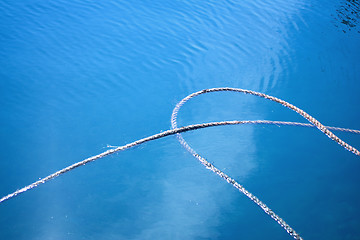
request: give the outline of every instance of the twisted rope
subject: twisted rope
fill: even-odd
[[[172,129],[147,137],[141,139],[114,149],[110,149],[104,152],[75,163],[39,180],[1,198],[0,203],[2,203],[18,195],[36,187],[54,178],[81,166],[117,152],[125,150],[144,143],[168,136],[177,134],[178,139],[183,146],[188,151],[202,163],[205,167],[218,175],[232,185],[249,198],[263,210],[267,214],[278,223],[281,227],[285,229],[289,235],[298,240],[302,239],[298,233],[293,229],[281,218],[255,196],[234,180],[198,154],[187,143],[182,137],[180,133],[194,130],[204,128],[227,125],[248,124],[269,124],[295,126],[312,127],[316,127],[330,138],[348,150],[357,155],[360,155],[360,152],[355,148],[343,141],[328,129],[360,134],[360,131],[351,129],[332,127],[326,127],[314,118],[302,110],[287,102],[277,98],[261,93],[248,90],[233,88],[214,88],[212,89],[207,89],[191,94],[179,102],[174,109],[171,118]],[[295,122],[269,121],[265,120],[243,121],[230,121],[214,122],[190,125],[178,128],[176,120],[179,111],[182,105],[189,100],[194,97],[202,94],[222,91],[231,91],[254,95],[274,101],[298,113],[310,122],[311,124]]]
[[[311,124],[289,122],[267,121],[253,121],[250,123],[263,124],[275,124],[300,126],[309,127],[316,127],[330,138],[335,141],[346,149],[360,156],[360,152],[355,148],[343,141],[330,131],[329,129],[360,133],[358,130],[346,130],[342,128],[330,127],[326,127],[314,118],[302,110],[283,100],[261,93],[253,91],[235,88],[214,88],[212,89],[207,89],[193,93],[181,100],[173,110],[171,118],[171,125],[173,129],[177,129],[177,116],[180,109],[184,104],[192,98],[199,95],[213,92],[228,91],[244,93],[262,97],[278,103],[296,112],[308,120]],[[192,148],[189,145],[179,133],[177,135],[178,140],[182,146],[196,158],[208,169],[216,174],[225,180],[254,202],[257,205],[268,215],[273,219],[291,236],[295,239],[301,240],[302,238],[296,231],[265,204],[254,195],[248,191],[240,184],[232,178],[217,168],[200,155]]]

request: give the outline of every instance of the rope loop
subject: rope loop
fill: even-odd
[[[181,133],[203,128],[228,125],[251,124],[270,124],[291,126],[314,127],[318,129],[347,150],[359,156],[360,152],[355,148],[343,141],[329,130],[341,131],[360,134],[360,131],[351,129],[334,127],[327,127],[322,124],[304,111],[285,101],[265,94],[249,90],[224,87],[226,88],[216,88],[206,89],[190,94],[178,103],[173,110],[171,117],[171,125],[172,129],[140,139],[131,143],[112,149],[106,151],[97,155],[88,158],[64,168],[22,188],[1,198],[0,204],[18,195],[36,187],[67,172],[71,171],[78,167],[83,166],[90,162],[92,162],[104,157],[133,147],[144,143],[172,135],[177,135],[178,140],[183,147],[197,159],[208,169],[212,171],[241,192],[257,205],[269,216],[275,221],[292,237],[298,240],[302,239],[300,235],[272,210],[268,206],[247,190],[235,180],[217,168],[211,163],[201,156],[193,149],[189,145],[181,135]],[[203,94],[223,91],[227,91],[238,92],[258,96],[278,103],[298,113],[311,123],[275,121],[261,120],[250,121],[246,120],[242,121],[230,121],[214,122],[190,125],[182,127],[177,127],[177,116],[180,109],[187,101],[196,96]]]

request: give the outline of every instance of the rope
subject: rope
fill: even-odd
[[[330,138],[335,141],[346,149],[360,156],[360,152],[355,148],[343,141],[330,131],[329,129],[342,131],[346,129],[331,127],[326,127],[314,118],[302,110],[291,104],[283,100],[261,93],[253,91],[235,88],[214,88],[212,89],[207,89],[193,93],[181,100],[174,108],[171,118],[171,125],[173,129],[177,129],[177,116],[180,109],[190,99],[200,95],[213,92],[228,91],[244,93],[262,97],[278,103],[296,112],[308,120],[311,124],[287,122],[269,121],[255,121],[251,123],[264,124],[273,124],[292,125],[308,127],[316,127]],[[177,135],[178,140],[182,146],[196,158],[200,161],[201,164],[228,182],[246,196],[263,210],[268,215],[278,223],[289,235],[298,240],[303,238],[288,224],[273,211],[264,203],[229,176],[217,168],[212,164],[202,157],[193,149],[189,145],[179,133]],[[360,133],[357,130],[351,130],[348,132],[353,132]]]
[[[215,173],[232,185],[250,199],[264,211],[268,215],[278,223],[281,227],[285,229],[287,233],[295,239],[302,239],[298,233],[292,228],[281,218],[254,195],[248,191],[241,185],[198,154],[197,152],[190,147],[180,134],[181,133],[198,129],[217,126],[245,124],[269,124],[295,126],[310,127],[316,127],[330,138],[348,150],[357,155],[360,155],[360,152],[355,148],[343,141],[328,129],[360,134],[360,131],[351,129],[334,127],[326,127],[314,118],[302,110],[285,101],[262,93],[236,88],[214,88],[212,89],[207,89],[191,94],[180,101],[174,109],[171,118],[171,123],[172,129],[140,139],[131,143],[111,149],[73,164],[58,171],[52,174],[3,197],[0,200],[0,204],[18,195],[36,187],[54,178],[81,166],[117,152],[125,150],[144,143],[172,135],[176,134],[179,141],[185,149],[191,153],[195,157],[208,169]],[[190,125],[178,128],[176,120],[179,111],[182,105],[189,100],[194,97],[202,94],[221,91],[231,91],[254,95],[279,103],[288,108],[296,112],[308,120],[311,124],[295,122],[269,121],[265,120],[243,121],[230,121],[214,122]]]

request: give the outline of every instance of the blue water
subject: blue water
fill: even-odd
[[[0,1],[0,197],[64,167],[106,150],[107,144],[119,146],[170,128],[170,115],[175,104],[190,93],[206,88],[227,86],[259,91],[286,100],[303,109],[326,125],[360,129],[360,50],[359,1],[334,0],[328,1],[287,0],[239,1],[55,1]],[[291,239],[282,228],[238,191],[207,170],[179,145],[175,137],[168,137],[100,160],[75,170],[0,205],[0,239],[266,239]],[[263,201],[286,221],[305,239],[360,239],[360,174],[360,159],[342,148],[315,129],[271,126],[228,126],[185,133],[184,137],[194,149],[238,181]],[[234,93],[214,93],[191,100],[179,113],[179,125],[225,120],[273,120],[304,121],[293,112],[266,100]],[[342,133],[340,137],[356,147],[360,146],[360,136]]]

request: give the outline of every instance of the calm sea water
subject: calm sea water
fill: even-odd
[[[303,109],[326,125],[360,129],[360,50],[359,1],[341,0],[325,1],[292,0],[256,1],[53,1],[0,1],[0,196],[5,195],[59,169],[106,150],[108,144],[118,146],[170,128],[170,115],[175,104],[190,93],[206,88],[228,86],[260,91],[284,99]],[[207,170],[179,145],[175,137],[168,137],[100,160],[75,170],[0,205],[0,239],[243,239],[291,239],[284,230],[243,195]],[[201,154],[256,195],[285,220],[305,239],[360,239],[360,174],[360,159],[331,141],[317,130],[292,127],[266,126],[231,126],[202,130],[184,134],[185,139]],[[225,120],[253,120],[257,119],[303,121],[298,115],[276,104],[255,97],[232,93],[215,93],[193,99],[179,113],[179,125]],[[340,137],[354,146],[360,147],[360,136],[342,133]]]

